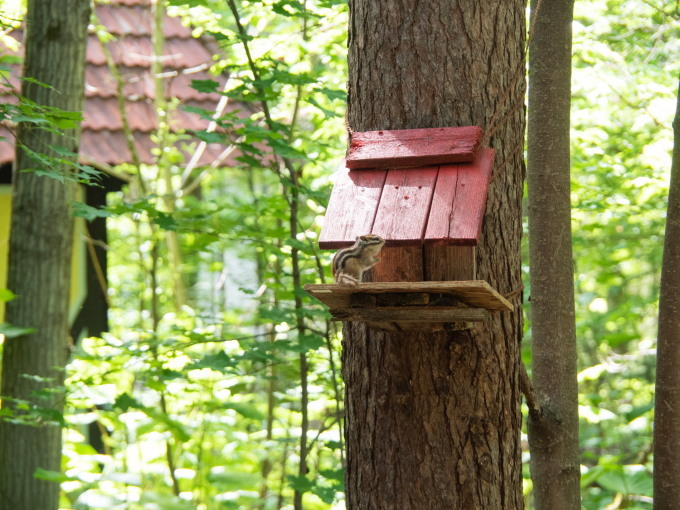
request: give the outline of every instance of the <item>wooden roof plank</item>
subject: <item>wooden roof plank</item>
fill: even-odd
[[[459,165],[445,165],[440,168],[438,178],[434,192],[424,239],[428,241],[432,238],[440,239],[444,242],[452,243],[449,232],[451,223],[451,217],[453,210],[453,203],[456,195],[459,172]]]
[[[319,246],[323,249],[338,249],[352,244],[357,236],[371,233],[387,174],[385,170],[373,172],[351,172],[343,164],[337,174],[335,184],[333,188],[319,240]]]
[[[388,171],[380,201],[373,226],[372,233],[382,236],[390,246],[408,246],[421,245],[429,213],[433,193],[437,179],[438,167],[393,170]],[[349,172],[353,173],[373,173],[371,172]]]
[[[351,133],[346,164],[351,169],[400,168],[472,161],[481,141],[483,131],[477,126],[465,126],[467,127],[393,130],[358,132]]]
[[[466,164],[441,166],[425,234],[425,244],[432,245],[442,244],[453,245],[476,245],[480,236],[488,189],[494,161],[494,150],[486,148],[479,151],[474,162]]]

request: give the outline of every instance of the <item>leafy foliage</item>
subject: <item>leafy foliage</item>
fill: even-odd
[[[52,134],[63,134],[78,127],[82,119],[82,113],[66,111],[55,107],[38,104],[20,94],[2,72],[12,71],[6,64],[14,61],[16,57],[5,55],[0,55],[0,87],[5,89],[5,100],[0,103],[0,121],[9,126],[23,125]],[[31,158],[36,167],[23,170],[33,172],[37,175],[46,176],[62,182],[69,181],[92,185],[97,185],[100,177],[100,172],[89,166],[77,162],[77,154],[65,146],[48,144],[44,147],[33,148],[21,143],[22,150]],[[40,87],[52,88],[51,86],[40,82],[32,78],[23,78],[23,82],[29,82]],[[4,44],[8,38],[4,36],[2,40]]]
[[[135,177],[129,187],[110,199],[105,211],[74,203],[75,214],[86,219],[109,218],[109,285],[111,332],[102,338],[82,339],[68,371],[70,438],[65,463],[64,504],[77,508],[279,508],[290,503],[297,492],[307,508],[327,508],[342,499],[342,443],[337,338],[326,311],[301,290],[302,284],[326,279],[326,261],[315,245],[318,226],[331,187],[327,176],[342,156],[346,7],[342,2],[279,2],[234,2],[231,10],[210,2],[172,2],[171,12],[210,32],[222,47],[222,59],[214,70],[230,74],[226,89],[210,79],[192,82],[197,91],[221,94],[237,105],[234,112],[216,117],[215,112],[187,106],[188,111],[216,121],[217,127],[195,134],[199,141],[233,147],[232,166],[188,169],[181,154],[167,155],[184,136],[162,125],[157,135],[157,165],[124,168]],[[104,441],[97,453],[87,447],[88,429]],[[169,110],[183,107],[171,101],[157,106]]]
[[[220,94],[238,107],[224,114],[162,100],[155,106],[168,111],[179,108],[217,122],[215,128],[195,134],[199,141],[233,148],[229,166],[190,168],[177,146],[200,152],[201,146],[163,124],[156,135],[156,165],[119,167],[133,177],[122,193],[111,194],[105,210],[73,203],[74,214],[88,221],[106,216],[109,226],[108,273],[111,331],[100,338],[80,339],[68,369],[66,417],[40,417],[67,423],[64,474],[41,472],[36,476],[63,483],[63,509],[187,509],[290,508],[297,494],[307,509],[343,508],[342,384],[339,375],[338,338],[326,312],[300,289],[303,283],[327,280],[327,255],[317,251],[316,238],[331,185],[329,177],[342,156],[347,12],[345,2],[329,0],[171,0],[169,10],[216,40],[222,50],[214,70],[231,76],[225,88],[210,79],[192,82],[197,91]],[[574,27],[572,185],[579,361],[583,507],[588,508],[650,508],[652,410],[657,298],[671,143],[670,127],[679,61],[677,11],[657,0],[588,0],[577,2]],[[72,114],[32,109],[28,103],[0,104],[1,120],[26,121],[60,130],[77,118]],[[528,316],[524,359],[530,364],[531,321]],[[22,332],[2,324],[0,334],[19,336]],[[527,502],[531,506],[531,484],[526,472]],[[0,288],[0,300],[15,297]],[[40,409],[27,410],[27,416],[38,416]],[[85,167],[78,179],[90,180]]]

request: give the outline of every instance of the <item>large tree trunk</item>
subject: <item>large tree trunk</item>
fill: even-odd
[[[344,374],[346,385],[347,449],[347,498],[349,510],[392,509],[517,509],[523,507],[520,444],[521,425],[519,375],[522,326],[520,249],[523,178],[525,4],[521,1],[460,3],[452,0],[421,2],[410,0],[350,0],[348,124],[353,131],[471,125],[483,127],[487,143],[496,150],[496,161],[477,258],[477,274],[516,303],[515,311],[493,315],[491,320],[468,331],[426,334],[419,332],[386,333],[371,330],[361,323],[349,323],[344,330]],[[422,254],[416,250],[385,251],[382,263],[375,267],[375,280],[453,280],[445,249],[438,253],[434,264],[423,267]],[[413,266],[404,259],[412,256],[416,262]]]
[[[678,240],[680,236],[680,84],[674,123],[674,144],[671,173],[660,291],[658,343],[657,348],[657,373],[655,397],[654,445],[654,510],[671,510],[677,508],[680,501],[680,244]]]
[[[532,358],[533,378],[542,414],[531,408],[529,416],[529,438],[535,510],[580,510],[578,433],[578,391],[571,225],[570,181],[571,24],[573,16],[573,0],[555,0],[547,2],[532,0],[529,63],[528,156],[527,164],[531,290]]]
[[[49,146],[62,146],[76,153],[78,147],[79,129],[57,135],[22,124],[19,128],[15,168],[9,253],[8,288],[19,296],[7,305],[7,321],[15,326],[35,328],[36,332],[5,340],[2,364],[2,381],[3,409],[18,412],[11,399],[22,399],[43,410],[57,421],[63,409],[63,380],[68,351],[68,310],[73,226],[70,205],[75,196],[75,184],[22,171],[41,167],[22,147],[20,143],[39,153],[54,154]],[[26,27],[24,75],[49,85],[49,89],[25,81],[23,95],[38,104],[74,111],[82,110],[85,48],[90,11],[90,0],[29,0]],[[53,419],[35,419],[33,427],[4,421],[0,423],[0,507],[15,510],[57,510],[59,497],[59,483],[39,480],[33,477],[37,469],[60,471],[61,457],[61,428]],[[72,171],[65,165],[49,169],[64,172]]]

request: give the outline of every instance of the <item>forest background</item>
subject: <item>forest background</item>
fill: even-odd
[[[157,165],[130,165],[117,169],[134,177],[122,192],[110,194],[106,210],[77,206],[76,214],[85,218],[107,216],[111,331],[99,338],[83,338],[76,346],[67,372],[63,475],[43,473],[62,482],[62,508],[275,509],[291,507],[295,493],[302,494],[307,509],[343,508],[343,443],[339,329],[320,304],[300,290],[300,284],[329,281],[329,255],[315,246],[335,172],[344,154],[347,15],[346,2],[277,0],[255,1],[172,0],[167,10],[215,37],[222,50],[214,71],[231,73],[225,97],[254,105],[253,115],[221,117],[219,130],[199,133],[201,140],[232,145],[240,154],[240,164],[231,169],[196,169],[187,177],[184,156],[173,147],[185,138],[162,125],[157,136]],[[583,506],[589,509],[651,508],[653,393],[659,283],[672,145],[672,123],[680,58],[679,3],[654,0],[582,0],[575,3],[572,93],[572,213],[579,373],[580,435]],[[524,266],[526,314],[523,359],[531,371],[531,307],[528,263]],[[24,15],[18,2],[0,2],[4,23],[11,26]],[[295,165],[294,177],[277,171],[265,146]],[[93,425],[104,441],[99,452],[88,441]],[[528,462],[525,471],[525,502],[532,507]],[[198,90],[215,91],[217,82],[195,82]],[[171,99],[157,106],[166,110],[184,107]],[[240,33],[237,18],[248,34]]]

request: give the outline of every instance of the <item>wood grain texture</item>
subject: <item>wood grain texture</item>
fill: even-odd
[[[657,371],[655,400],[654,449],[654,509],[659,510],[671,510],[676,507],[680,498],[680,479],[678,466],[680,457],[680,431],[678,410],[680,409],[680,374],[678,370],[680,363],[680,317],[678,313],[680,309],[680,246],[677,241],[680,236],[680,86],[679,88],[673,125],[674,131],[674,146],[673,150],[662,268],[660,290],[658,339],[656,367]]]
[[[69,322],[68,311],[74,229],[72,207],[77,187],[75,180],[50,178],[22,170],[43,168],[44,163],[26,148],[60,159],[64,164],[53,164],[49,170],[66,175],[72,172],[72,165],[77,158],[80,129],[46,131],[24,122],[18,126],[9,247],[7,288],[16,293],[20,298],[7,302],[5,320],[17,327],[33,328],[32,332],[4,340],[2,361],[2,409],[19,418],[25,411],[15,407],[15,401],[27,401],[27,407],[43,409],[45,416],[58,416],[63,412],[65,367],[70,353],[68,334]],[[27,5],[24,77],[34,79],[22,82],[22,95],[38,105],[47,105],[71,112],[83,111],[85,51],[91,8],[89,0],[63,0],[59,2],[30,0]],[[37,469],[60,472],[62,465],[62,427],[51,419],[45,419],[37,426],[23,425],[2,419],[0,426],[0,508],[16,510],[56,510],[59,506],[59,482],[38,479],[34,476]],[[66,156],[56,151],[58,146],[74,153]]]
[[[353,244],[357,236],[371,233],[387,172],[383,170],[372,172],[350,172],[343,164],[337,173],[336,180],[325,216],[325,220],[319,239],[319,246],[323,249],[337,249]]]
[[[487,310],[478,308],[432,307],[381,307],[377,308],[331,310],[334,319],[345,321],[397,322],[434,322],[438,323],[453,322],[482,322],[488,319],[489,314]]]
[[[474,162],[457,165],[434,166],[394,170],[350,171],[344,166],[339,171],[329,204],[319,242],[320,248],[335,249],[351,245],[359,234],[373,233],[382,236],[390,246],[419,246],[424,242],[428,245],[476,245],[480,236],[490,178],[493,167],[494,153],[493,149],[478,149]]]
[[[373,227],[373,233],[382,236],[390,246],[406,246],[421,245],[429,213],[432,195],[437,179],[438,167],[425,167],[423,168],[395,170],[388,171]]]
[[[419,246],[410,246],[392,247],[388,246],[383,248],[380,254],[381,261],[370,270],[369,278],[364,278],[364,282],[397,282],[420,281],[424,280],[423,266],[422,261],[422,248]]]
[[[361,283],[355,286],[331,284],[312,284],[303,286],[305,290],[332,309],[343,309],[351,307],[350,298],[352,294],[412,293],[423,293],[449,295],[457,298],[468,306],[482,308],[495,311],[513,311],[513,306],[502,296],[486,282],[481,280],[467,281],[412,282],[387,282]],[[434,302],[432,296],[429,301]]]
[[[424,248],[424,280],[431,280],[435,281],[446,280],[477,280],[476,261],[476,255],[477,251],[475,246],[456,246],[428,245],[426,244]]]
[[[472,161],[482,138],[482,130],[477,126],[468,126],[464,127],[456,127],[355,132],[351,133],[346,165],[351,169],[371,169],[408,167]]]
[[[433,197],[425,235],[425,244],[441,244],[476,245],[480,236],[490,178],[493,169],[494,155],[493,149],[484,148],[479,150],[474,162],[458,165],[446,165],[439,168],[439,175]]]
[[[345,383],[346,446],[346,505],[348,510],[497,509],[518,510],[524,507],[522,488],[520,361],[522,326],[522,313],[519,296],[513,298],[514,311],[492,314],[489,320],[463,332],[374,331],[363,322],[343,323],[343,376]],[[521,253],[524,131],[526,3],[516,0],[467,3],[450,0],[419,2],[411,0],[349,0],[350,30],[348,41],[348,125],[354,131],[475,125],[483,127],[485,144],[496,150],[496,163],[477,252],[477,277],[485,280],[505,295],[521,287]],[[395,273],[379,263],[375,272]]]
[[[577,346],[571,228],[570,149],[570,121],[573,0],[558,0],[547,2],[531,0],[533,35],[529,43],[529,71],[527,149],[527,208],[528,212],[532,334],[532,380],[543,414],[530,413],[527,425],[531,458],[534,504],[536,510],[568,510],[581,508],[580,495],[580,462],[578,400],[578,350]],[[654,509],[662,510],[655,491]],[[678,499],[674,498],[672,508],[678,508]]]

